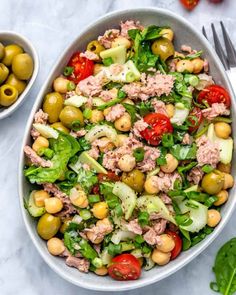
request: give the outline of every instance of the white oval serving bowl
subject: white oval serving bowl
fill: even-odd
[[[24,145],[31,143],[30,132],[34,114],[41,106],[43,97],[50,89],[54,78],[58,76],[75,50],[84,50],[88,42],[103,34],[106,29],[115,28],[122,21],[132,19],[139,20],[142,24],[147,25],[153,24],[160,25],[170,25],[174,30],[176,35],[175,44],[175,48],[180,48],[180,44],[189,44],[195,49],[204,51],[204,56],[209,60],[211,67],[211,73],[213,74],[215,81],[228,89],[233,98],[233,93],[223,67],[213,49],[205,38],[190,24],[181,17],[174,14],[166,10],[151,8],[143,8],[121,11],[117,11],[106,15],[87,27],[61,56],[48,78],[45,82],[36,100],[27,124],[22,146],[21,151],[19,167],[19,189],[21,209],[24,221],[29,234],[34,244],[47,264],[62,277],[72,283],[78,286],[93,290],[108,291],[120,291],[134,289],[148,285],[158,281],[168,276],[181,268],[188,263],[205,249],[219,234],[229,219],[235,205],[235,197],[234,199],[235,187],[231,190],[229,199],[222,209],[222,220],[213,233],[208,236],[201,242],[186,252],[182,252],[180,256],[165,266],[161,267],[156,267],[149,271],[143,271],[140,280],[122,282],[113,280],[108,277],[100,277],[91,273],[87,274],[81,273],[75,268],[71,268],[65,265],[64,259],[52,256],[48,253],[45,242],[38,235],[35,227],[36,223],[24,207],[23,198],[28,196],[30,186],[23,174],[24,158],[23,149]],[[235,118],[235,102],[232,100],[232,118]],[[233,165],[233,174],[235,174],[235,165]]]
[[[26,53],[30,54],[33,60],[34,64],[34,69],[31,77],[27,82],[26,88],[25,89],[18,98],[15,103],[8,107],[0,107],[0,120],[7,117],[13,113],[23,102],[26,98],[37,76],[39,69],[39,60],[38,55],[34,47],[30,41],[26,38],[20,34],[10,31],[0,31],[0,42],[4,44],[5,45],[11,44],[15,44],[19,45],[23,48]]]

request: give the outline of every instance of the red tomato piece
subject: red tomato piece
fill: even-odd
[[[78,51],[73,54],[68,64],[69,67],[73,67],[73,73],[67,78],[77,84],[80,81],[84,79],[93,74],[94,64],[94,62],[90,60],[85,57],[81,57],[80,54],[80,52]]]
[[[175,259],[180,253],[182,249],[182,240],[179,235],[175,232],[168,230],[167,229],[166,234],[170,235],[173,239],[175,243],[175,247],[174,248],[171,252],[171,260]]]
[[[195,8],[199,2],[199,0],[180,0],[181,4],[188,10],[191,10]]]
[[[120,177],[113,172],[112,171],[108,171],[108,173],[106,174],[100,173],[98,174],[98,178],[99,182],[106,181],[119,181],[120,179]]]
[[[171,133],[173,132],[173,128],[172,126],[169,118],[163,114],[157,113],[150,113],[144,117],[144,121],[149,125],[146,129],[139,133],[142,135],[142,136],[150,145],[157,146],[160,142],[163,134],[167,133]]]
[[[130,254],[122,254],[117,256],[112,259],[112,263],[109,267],[108,269],[108,273],[113,279],[122,281],[131,280],[135,280],[139,278],[141,274],[141,266],[138,259],[134,256]]]
[[[100,193],[100,189],[98,184],[97,184],[93,186],[92,190],[93,194],[99,194]]]
[[[192,133],[196,131],[199,127],[203,119],[203,117],[201,109],[198,107],[194,107],[190,113],[187,119],[187,120],[191,125],[188,130],[189,130],[190,133]]]
[[[198,103],[203,103],[201,102],[206,101],[209,105],[210,106],[214,103],[224,103],[227,108],[229,108],[231,104],[231,99],[229,94],[227,90],[221,86],[217,85],[212,85],[203,89],[199,94],[197,98]]]

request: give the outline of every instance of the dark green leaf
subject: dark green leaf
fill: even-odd
[[[186,145],[176,144],[170,148],[170,153],[178,160],[191,160],[196,158],[197,147],[195,143],[191,144],[193,145]]]

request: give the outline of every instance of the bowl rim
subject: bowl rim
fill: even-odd
[[[106,285],[93,285],[85,280],[81,279],[72,279],[69,274],[63,272],[58,266],[58,264],[51,261],[47,258],[45,251],[41,249],[33,234],[32,227],[27,220],[23,200],[23,184],[22,180],[23,176],[23,172],[22,168],[24,162],[23,149],[29,135],[29,132],[25,132],[20,152],[18,171],[18,189],[20,198],[19,199],[21,210],[21,212],[27,231],[39,253],[45,262],[61,277],[73,284],[86,289],[97,291],[126,291],[143,287],[153,284],[169,276],[177,271],[194,259],[216,239],[227,223],[235,208],[236,198],[234,198],[230,207],[225,212],[224,218],[222,219],[220,223],[214,231],[202,241],[198,248],[195,249],[195,252],[187,257],[182,261],[177,261],[176,264],[161,273],[162,274],[155,275],[144,281],[141,279],[133,281],[129,281],[129,284],[120,284],[118,287]],[[42,97],[47,88],[48,80],[59,65],[63,56],[74,46],[78,38],[93,27],[100,24],[103,20],[119,16],[119,14],[125,13],[146,12],[156,12],[171,17],[184,25],[189,27],[201,41],[207,49],[207,51],[210,51],[226,83],[226,85],[230,93],[231,97],[234,97],[232,87],[221,62],[210,43],[197,31],[193,25],[181,16],[173,12],[163,8],[147,7],[140,7],[138,8],[115,10],[100,17],[95,21],[84,28],[66,48],[59,57],[57,62],[48,75],[47,79],[42,86],[40,91],[37,96],[36,100],[28,119],[25,130],[29,130],[35,112],[41,104]],[[236,102],[232,98],[232,104],[231,109],[236,110]]]
[[[25,45],[30,48],[29,49],[30,53],[32,56],[34,64],[34,68],[33,73],[29,81],[26,86],[25,90],[24,90],[16,101],[16,102],[11,105],[0,112],[0,120],[5,118],[9,116],[16,110],[19,108],[26,98],[34,83],[38,74],[39,70],[39,57],[37,52],[34,46],[30,40],[21,34],[13,31],[0,31],[0,38],[3,37],[8,38],[14,42],[14,38],[18,38]]]

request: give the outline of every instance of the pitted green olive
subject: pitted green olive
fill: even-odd
[[[84,124],[84,120],[83,115],[80,109],[73,106],[67,106],[63,108],[59,116],[60,120],[64,126],[65,126],[68,128],[72,128],[73,122],[76,122],[78,126],[78,122],[82,127]]]
[[[144,173],[137,169],[135,169],[130,172],[126,173],[124,172],[122,175],[122,181],[125,183],[137,192],[142,192],[144,187],[145,177]]]
[[[19,95],[23,92],[26,87],[26,82],[18,79],[14,74],[10,74],[7,79],[6,82],[6,84],[10,85],[14,87],[18,90]]]
[[[32,76],[33,70],[33,61],[32,57],[29,54],[25,53],[21,53],[23,54],[19,54],[13,57],[12,62],[12,69],[13,73],[18,77],[16,78],[23,80],[27,80]]]
[[[5,54],[5,49],[4,45],[0,42],[0,60],[2,60],[4,58]]]
[[[92,52],[98,55],[100,54],[100,52],[105,50],[105,48],[96,40],[89,42],[89,44],[87,46],[87,50]]]
[[[61,221],[60,218],[47,213],[46,213],[42,216],[41,216],[38,222],[37,227],[37,231],[40,237],[44,239],[44,240],[48,240],[57,234],[58,231],[61,225]]]
[[[6,66],[10,66],[12,65],[12,61],[15,56],[19,54],[23,53],[23,49],[19,46],[15,44],[10,44],[5,47],[5,55],[2,61],[2,64],[3,62]]]
[[[53,93],[48,93],[45,97],[43,105],[43,111],[47,113],[49,116],[49,123],[54,123],[58,121],[60,113],[63,108],[63,98],[60,93],[56,92],[51,92]]]
[[[217,194],[223,189],[224,183],[224,176],[220,171],[216,170],[204,175],[201,185],[204,191],[209,194],[213,195]]]
[[[9,73],[9,69],[2,63],[0,63],[0,84],[2,84],[7,78]]]
[[[9,106],[11,105],[17,100],[18,96],[18,92],[16,88],[10,85],[5,84],[0,87],[0,105],[5,106]]]
[[[171,56],[173,56],[175,51],[174,48],[173,43],[169,40],[166,38],[162,37],[153,42],[151,49],[152,49],[153,54],[158,55],[159,55],[162,60],[164,61]]]

